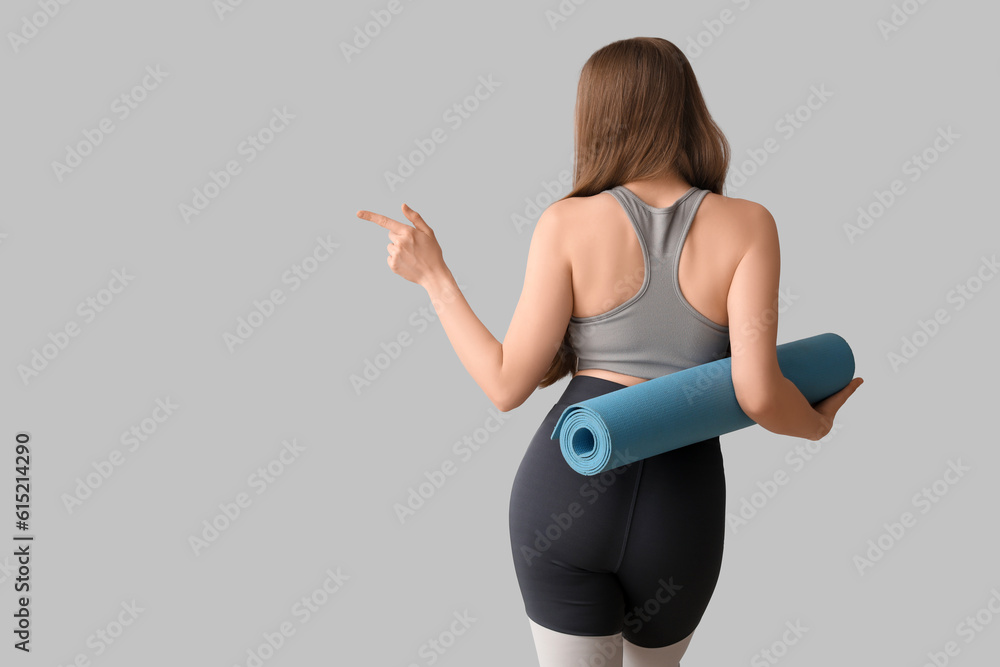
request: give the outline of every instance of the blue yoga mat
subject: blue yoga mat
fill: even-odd
[[[551,438],[559,438],[561,451],[568,464],[580,474],[591,475],[753,425],[754,421],[743,412],[737,401],[731,375],[731,358],[727,357],[616,390],[566,407],[555,426]],[[825,333],[775,346],[781,373],[792,382],[812,404],[844,388],[854,377],[855,363],[852,350],[843,338],[833,333]]]

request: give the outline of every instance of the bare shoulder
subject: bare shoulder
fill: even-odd
[[[575,240],[581,238],[592,238],[598,229],[597,225],[610,213],[614,213],[614,208],[617,204],[613,196],[607,193],[601,193],[590,196],[580,196],[561,199],[554,202],[543,211],[536,225],[536,233],[549,233],[561,238],[562,246],[573,246]]]
[[[709,216],[720,220],[732,223],[737,226],[756,226],[773,219],[769,211],[760,203],[740,198],[734,198],[709,192],[705,197],[700,207],[708,212],[719,214]]]
[[[609,211],[615,211],[616,207],[620,207],[615,198],[609,192],[603,192],[588,196],[579,196],[561,199],[551,204],[542,214],[542,218],[548,219],[553,226],[564,226],[568,225],[578,230],[589,223],[602,220],[605,213]]]
[[[704,220],[719,232],[719,237],[732,239],[741,249],[745,249],[761,239],[776,234],[776,225],[773,217],[766,207],[759,203],[741,198],[733,198],[709,192],[702,202],[699,210],[705,214],[699,217],[699,221]]]
[[[607,206],[615,203],[614,197],[607,192],[603,192],[589,196],[578,196],[560,199],[550,205],[544,212],[559,216],[564,216],[577,214],[587,211],[592,210],[597,207]]]
[[[566,230],[566,223],[572,216],[572,209],[566,205],[567,200],[558,200],[545,208],[540,215],[533,228],[533,239],[555,238],[561,236]]]

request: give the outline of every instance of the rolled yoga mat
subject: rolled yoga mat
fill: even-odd
[[[731,374],[731,358],[727,357],[619,389],[566,407],[555,425],[551,438],[559,438],[561,452],[569,465],[582,475],[595,475],[607,470],[744,428],[755,423],[738,405]],[[825,333],[775,346],[781,373],[792,382],[812,404],[844,388],[853,379],[855,367],[853,352],[847,342],[836,333]]]

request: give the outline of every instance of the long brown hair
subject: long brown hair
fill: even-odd
[[[611,43],[596,51],[583,66],[579,81],[575,112],[573,189],[564,198],[594,195],[624,183],[663,175],[674,172],[693,186],[721,195],[730,159],[730,147],[723,133],[710,115],[690,63],[682,51],[668,40],[654,37],[636,37]],[[543,388],[576,371],[577,357],[571,345],[568,328],[550,367],[538,386]]]

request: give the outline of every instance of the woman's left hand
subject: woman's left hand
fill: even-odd
[[[422,285],[428,280],[447,270],[441,249],[431,228],[416,211],[403,204],[402,209],[407,218],[413,223],[413,227],[382,215],[365,210],[360,210],[356,213],[358,218],[371,221],[389,230],[389,238],[387,263],[393,272],[409,281]]]

